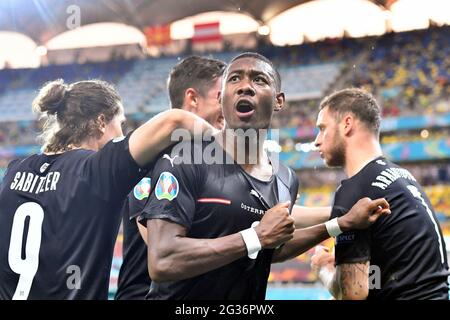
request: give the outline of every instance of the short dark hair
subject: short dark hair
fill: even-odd
[[[99,136],[100,131],[97,117],[102,114],[104,115],[106,122],[110,122],[113,118],[121,112],[121,99],[119,95],[112,85],[104,81],[98,80],[79,81],[71,84],[67,84],[61,79],[46,83],[40,90],[38,95],[34,100],[32,105],[34,111],[40,114],[46,121],[40,138],[44,144],[44,152],[54,152],[67,151],[73,146],[79,146],[86,138]]]
[[[336,116],[337,121],[340,121],[345,114],[350,112],[363,122],[367,128],[376,135],[379,135],[381,119],[381,109],[374,97],[370,93],[358,88],[347,88],[336,92],[324,98],[321,102],[319,108],[321,110],[326,107]]]
[[[269,59],[262,55],[258,53],[254,52],[245,52],[238,55],[232,59],[229,63],[229,65],[233,62],[240,59],[247,58],[252,58],[260,60],[270,65],[273,71],[274,71],[274,75],[276,87],[277,92],[281,91],[281,77],[277,69],[274,65]]]
[[[173,108],[181,108],[183,105],[185,91],[189,88],[194,88],[197,92],[203,96],[205,96],[208,90],[214,85],[214,81],[221,77],[222,77],[226,64],[219,60],[197,56],[191,56],[184,59],[173,68],[170,73],[167,84],[171,106]]]

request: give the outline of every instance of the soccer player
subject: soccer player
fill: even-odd
[[[171,144],[171,132],[177,128],[185,128],[192,131],[199,126],[205,130],[213,129],[208,123],[193,114],[180,110],[170,110],[156,116],[127,136],[123,138],[121,125],[125,120],[122,104],[117,92],[107,83],[98,80],[82,81],[67,85],[61,80],[43,86],[32,107],[48,119],[43,132],[44,145],[42,154],[35,154],[23,160],[12,161],[0,186],[0,229],[3,239],[0,243],[0,299],[106,299],[114,244],[120,222],[120,210],[127,195],[145,174],[157,155]]]
[[[277,71],[269,60],[257,53],[245,53],[234,58],[226,69],[223,81],[221,96],[222,109],[228,130],[223,130],[210,141],[198,144],[184,143],[179,144],[162,156],[155,165],[152,176],[152,192],[141,216],[148,229],[148,261],[150,274],[153,281],[147,299],[264,299],[271,263],[292,258],[329,237],[328,231],[334,234],[354,228],[364,228],[377,219],[379,215],[389,212],[389,207],[385,199],[363,199],[346,215],[327,224],[294,231],[294,219],[288,214],[296,198],[298,183],[295,173],[290,169],[270,159],[263,149],[265,130],[269,127],[274,111],[280,110],[284,102],[284,95],[281,91],[281,80]],[[247,136],[241,146],[238,142],[242,133]],[[209,154],[218,161],[210,161]],[[243,157],[238,156],[243,150]]]
[[[328,166],[344,168],[348,178],[342,181],[335,195],[332,213],[332,217],[339,217],[346,213],[360,197],[376,198],[383,197],[389,202],[392,214],[381,218],[368,229],[348,231],[337,236],[335,246],[335,268],[330,259],[331,254],[325,250],[319,250],[312,260],[314,268],[336,299],[448,299],[448,268],[445,245],[441,230],[430,202],[417,181],[408,171],[389,161],[383,156],[379,141],[379,135],[381,116],[380,108],[371,94],[359,89],[352,88],[339,91],[321,101],[317,124],[319,131],[315,143]]]
[[[221,61],[197,56],[191,56],[181,61],[171,70],[167,85],[171,104],[171,108],[177,108],[192,112],[204,119],[218,129],[222,129],[224,121],[218,97],[220,91],[225,63]],[[137,184],[128,197],[122,212],[123,220],[123,262],[119,272],[118,287],[115,299],[127,300],[144,299],[149,290],[151,282],[147,266],[147,247],[145,243],[146,239],[146,228],[137,223],[136,218],[141,212],[150,193],[151,179],[151,172]],[[139,233],[138,226],[142,229],[143,236]]]

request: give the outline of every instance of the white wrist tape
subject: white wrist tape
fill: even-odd
[[[248,257],[251,259],[256,259],[259,251],[263,248],[262,247],[257,234],[254,228],[252,227],[241,231],[240,232],[240,233],[243,239],[247,249]]]
[[[334,218],[334,219],[327,221],[325,224],[328,234],[332,237],[336,237],[342,233],[342,231],[339,226],[337,219],[338,218]]]
[[[319,272],[318,275],[319,278],[325,287],[330,291],[332,287],[334,275],[334,273],[333,273],[326,268],[325,267],[321,267]]]

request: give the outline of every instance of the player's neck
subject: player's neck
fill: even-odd
[[[88,143],[89,142],[83,143],[77,146],[71,144],[67,146],[64,150],[54,151],[48,152],[44,152],[44,154],[49,155],[53,155],[62,154],[68,151],[80,149],[83,149],[97,151],[99,150],[98,146],[99,145],[92,142]]]
[[[97,151],[100,149],[100,145],[98,140],[96,139],[88,139],[84,141],[78,146],[76,147],[71,148],[74,149],[83,149]]]
[[[247,168],[269,164],[268,156],[264,150],[263,147],[266,136],[264,132],[251,135],[244,135],[236,133],[234,129],[226,129],[221,131],[220,136],[218,140],[222,147],[235,161],[237,163],[245,168]]]
[[[362,169],[370,162],[379,157],[383,155],[380,144],[376,141],[372,139],[370,142],[356,144],[352,147],[347,147],[345,156],[346,160],[344,169],[346,173],[349,178],[356,174]]]

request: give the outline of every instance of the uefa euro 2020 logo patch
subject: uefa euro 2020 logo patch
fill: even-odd
[[[170,201],[177,197],[179,189],[179,184],[176,178],[172,173],[168,172],[162,172],[159,177],[158,181],[155,188],[155,194],[157,199],[159,200],[166,199]]]
[[[139,200],[142,200],[148,197],[150,193],[151,187],[151,179],[147,177],[145,177],[134,187],[133,191],[135,198]]]

